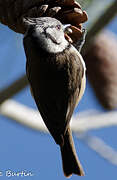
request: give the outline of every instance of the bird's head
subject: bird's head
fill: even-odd
[[[25,37],[29,35],[33,38],[40,44],[41,48],[42,48],[47,51],[50,52],[54,53],[61,52],[67,47],[69,43],[67,41],[64,36],[64,32],[68,29],[70,25],[62,25],[62,23],[56,19],[55,18],[47,17],[42,17],[38,18],[25,18],[24,20],[25,24],[29,25],[28,26],[28,29],[25,35]]]

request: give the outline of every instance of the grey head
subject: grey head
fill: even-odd
[[[63,23],[54,18],[48,17],[41,17],[39,18],[24,18],[24,23],[28,26],[27,31],[24,37],[29,36],[31,36],[31,38],[34,38],[44,50],[51,53],[55,53],[62,52],[69,44],[67,40],[65,39],[64,34],[64,30],[68,27],[61,24]],[[70,26],[69,24],[68,26]]]

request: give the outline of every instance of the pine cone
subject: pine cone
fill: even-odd
[[[67,40],[72,41],[73,43],[77,42],[77,40],[81,38],[82,34],[82,27],[81,23],[85,23],[83,22],[87,21],[88,17],[85,11],[82,11],[81,6],[74,0],[47,0],[49,1],[44,1],[48,4],[43,4],[35,8],[35,7],[31,9],[25,14],[22,16],[27,17],[37,17],[46,16],[53,17],[59,20],[64,24],[71,24],[72,33],[68,35],[65,36]]]
[[[98,35],[92,44],[90,48],[86,54],[85,53],[84,59],[86,63],[87,69],[88,77],[96,93],[96,94],[100,101],[103,106],[108,109],[113,109],[117,108],[117,37],[111,32],[104,31]]]
[[[78,41],[77,40],[81,38],[82,34],[82,24],[80,23],[84,23],[88,18],[86,12],[82,10],[80,5],[74,0],[4,0],[0,0],[0,20],[3,24],[7,25],[13,30],[16,32],[24,34],[26,29],[25,25],[22,20],[24,16],[25,17],[37,17],[48,16],[53,17],[59,20],[64,24],[70,24],[72,25],[71,30],[72,28],[73,33],[66,37],[70,40],[70,36],[74,43]]]

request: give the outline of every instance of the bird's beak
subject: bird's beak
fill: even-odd
[[[70,28],[71,26],[71,24],[65,24],[64,26],[63,24],[63,29],[64,33],[68,33],[66,34],[72,33],[72,29]]]

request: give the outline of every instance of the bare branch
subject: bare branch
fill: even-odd
[[[80,132],[84,131],[88,131],[89,130],[103,128],[113,126],[117,126],[117,112],[115,111],[112,111],[104,113],[92,114],[94,115],[90,114],[87,116],[86,116],[80,118],[78,114],[75,116],[73,116],[73,123],[71,124],[72,126],[73,131],[75,132],[82,131]]]
[[[47,130],[38,111],[20,104],[21,103],[16,102],[12,100],[8,100],[1,104],[0,109],[0,113],[5,116],[18,122],[33,129],[46,132]],[[117,126],[117,112],[113,111],[113,112],[104,113],[100,114],[94,114],[92,115],[90,114],[86,116],[82,116],[84,117],[77,115],[73,116],[71,124],[71,129],[72,127],[73,132],[77,133],[80,132],[85,132],[89,130],[96,129],[100,128],[113,126]]]
[[[96,153],[106,160],[112,164],[117,166],[117,151],[116,151],[105,143],[103,140],[97,137],[89,135],[90,134],[78,134],[77,137],[79,138],[87,145],[93,150],[97,152]]]
[[[88,134],[82,133],[84,132],[88,131],[86,130],[94,129],[98,128],[111,126],[113,125],[117,125],[117,112],[112,112],[108,113],[104,113],[100,115],[97,112],[96,115],[90,116],[92,115],[88,115],[84,117],[76,115],[77,116],[73,116],[73,120],[71,124],[72,129],[76,136],[79,138],[92,149],[97,152],[100,156],[111,163],[115,165],[117,165],[117,152],[110,147],[104,142],[100,139],[96,137],[91,136]],[[0,109],[0,113],[5,116],[17,122],[26,126],[40,131],[44,133],[48,133],[48,131],[45,125],[42,120],[41,116],[40,116],[39,112],[31,108],[29,108],[16,102],[12,100],[8,100],[1,104]],[[77,120],[78,118],[78,122]]]
[[[28,85],[27,77],[25,75],[21,77],[15,81],[7,87],[4,89],[0,91],[0,104],[7,99],[8,99],[20,91]]]
[[[45,132],[47,132],[47,128],[46,128],[38,111],[35,110],[24,105],[20,105],[22,104],[16,102],[12,100],[6,100],[8,101],[3,101],[5,102],[1,104],[0,109],[0,114],[5,116],[11,119],[11,120],[15,120],[17,122],[26,126],[34,129],[37,130]]]

